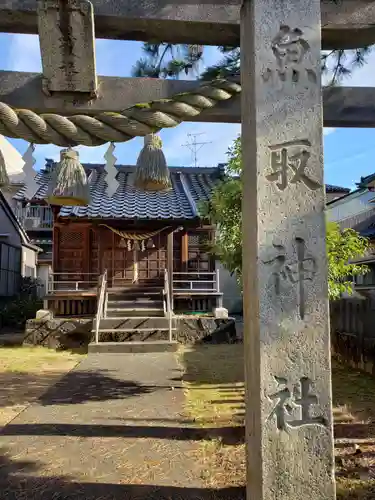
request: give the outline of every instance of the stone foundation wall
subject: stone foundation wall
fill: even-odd
[[[179,317],[177,320],[177,331],[174,338],[181,344],[210,343],[234,343],[236,340],[236,331],[235,322],[232,318],[224,319],[216,319],[212,317]]]
[[[27,321],[23,344],[38,345],[58,349],[72,349],[87,346],[93,339],[92,329],[93,325],[93,319],[63,318],[45,319],[41,318]],[[237,341],[235,323],[234,319],[216,319],[212,317],[177,317],[175,321],[176,329],[173,333],[173,339],[182,344],[209,343],[233,343]],[[123,332],[101,333],[100,341],[104,342],[151,341],[168,340],[168,331],[161,331],[157,330],[154,332]]]
[[[92,335],[91,332],[93,319],[70,319],[57,318],[53,319],[32,319],[27,321],[23,344],[38,345],[56,349],[74,349],[86,346],[90,343]]]

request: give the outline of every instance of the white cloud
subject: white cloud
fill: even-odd
[[[323,130],[323,132],[324,136],[334,133],[336,130],[336,128],[330,127],[325,127]]]
[[[15,34],[16,35],[10,34],[10,47],[7,67],[8,66],[11,71],[42,72],[39,38],[35,35]]]

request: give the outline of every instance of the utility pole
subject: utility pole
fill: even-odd
[[[207,142],[197,142],[197,137],[206,134],[204,133],[198,133],[196,134],[187,134],[188,136],[188,141],[187,143],[182,145],[184,147],[188,147],[191,151],[193,156],[194,166],[195,167],[197,167],[197,155],[198,151],[200,151],[204,145],[211,144],[212,142],[213,141]]]

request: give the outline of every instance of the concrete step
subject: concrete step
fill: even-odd
[[[108,305],[111,305],[111,307],[135,308],[137,309],[140,308],[163,308],[163,300],[158,300],[150,299],[141,297],[133,300],[119,300],[115,297],[108,297]]]
[[[113,330],[122,329],[151,329],[155,330],[168,328],[169,323],[168,318],[164,317],[128,317],[124,318],[108,316],[100,320],[99,329],[109,329]],[[97,328],[96,327],[96,321],[94,321],[93,329]],[[172,326],[174,326],[175,322],[172,317]]]
[[[127,318],[136,317],[164,317],[164,309],[133,309],[119,308],[107,307],[106,314],[107,317]]]
[[[124,287],[120,288],[108,288],[108,294],[112,296],[117,295],[126,295],[124,296],[134,295],[139,297],[158,294],[161,294],[163,290],[163,287],[142,287],[138,288],[132,287],[127,288]]]
[[[162,352],[176,352],[178,348],[178,343],[160,340],[156,341],[146,341],[124,342],[108,342],[90,343],[88,347],[88,354],[101,353],[110,353],[114,354],[131,353],[139,353]]]
[[[145,332],[149,333],[150,332],[158,332],[169,331],[169,330],[168,326],[167,328],[163,327],[164,328],[119,328],[115,329],[111,328],[100,328],[99,330],[99,334],[102,333],[110,333],[114,332],[123,333],[133,333],[137,332],[141,333]],[[172,331],[176,331],[176,328],[172,328]]]

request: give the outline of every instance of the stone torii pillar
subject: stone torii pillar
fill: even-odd
[[[248,469],[247,496],[248,500],[335,500],[331,394],[331,375],[324,207],[325,202],[322,149],[322,118],[320,56],[321,42],[320,0],[244,0],[241,13],[242,149],[244,166],[243,221],[244,247],[243,259],[246,393]]]

